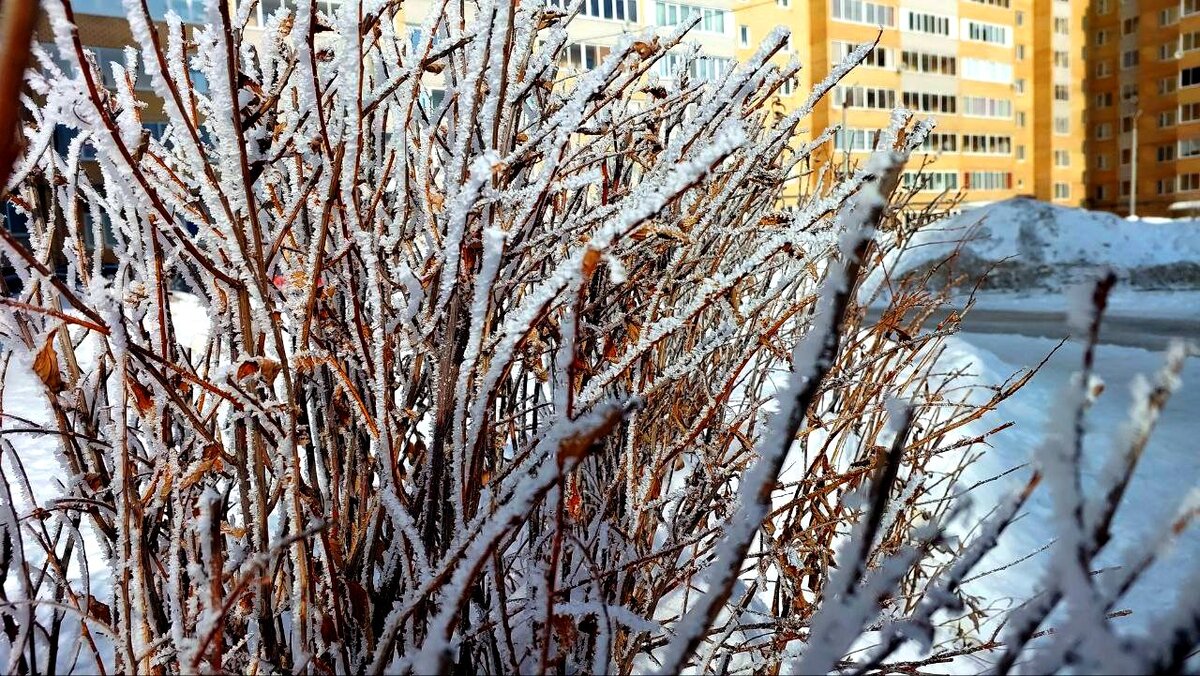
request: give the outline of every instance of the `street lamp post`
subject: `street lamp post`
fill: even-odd
[[[1137,96],[1131,102],[1135,107],[1135,111],[1133,115],[1131,145],[1131,165],[1129,203],[1129,218],[1136,218],[1136,211],[1138,184],[1137,180],[1138,172],[1138,157],[1139,153],[1138,138],[1138,131],[1139,123],[1142,112],[1138,103]]]

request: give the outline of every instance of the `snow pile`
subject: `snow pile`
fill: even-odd
[[[1041,288],[1059,289],[1091,274],[1097,266],[1109,266],[1126,282],[1140,288],[1200,288],[1200,221],[1129,220],[1107,213],[1058,206],[1026,198],[1013,198],[953,216],[916,232],[902,248],[889,251],[884,268],[893,276],[939,263],[962,245],[962,253],[954,272],[967,275],[967,285],[986,273],[985,288],[1016,290]],[[878,270],[865,288],[874,289],[884,278]],[[946,283],[945,274],[935,276],[934,283]]]

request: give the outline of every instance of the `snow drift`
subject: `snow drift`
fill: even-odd
[[[1110,266],[1126,284],[1143,289],[1200,288],[1200,221],[1129,220],[1107,213],[1058,206],[1026,198],[1014,198],[962,213],[921,229],[885,256],[885,264],[863,288],[874,289],[883,279],[883,269],[892,276],[937,265],[961,245],[963,249],[952,273],[965,275],[969,285],[987,273],[986,288],[1014,290],[1059,289],[1088,276],[1099,266]],[[950,279],[951,269],[936,272],[933,283],[945,285]]]

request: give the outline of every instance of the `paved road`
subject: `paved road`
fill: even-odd
[[[1143,318],[1123,316],[1108,316],[1102,326],[1101,339],[1102,343],[1154,350],[1164,349],[1172,338],[1181,337],[1200,342],[1200,317],[1188,318]],[[987,309],[976,308],[969,313],[962,325],[963,332],[995,334],[1012,334],[1059,339],[1067,337],[1070,333],[1064,313],[1058,312]],[[937,320],[943,319],[946,313],[934,314]],[[871,318],[877,317],[878,313],[871,311]]]

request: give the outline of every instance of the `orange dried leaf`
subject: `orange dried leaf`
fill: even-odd
[[[141,414],[145,414],[152,410],[154,405],[153,399],[148,389],[138,381],[131,375],[127,377],[127,384],[130,392],[134,400],[136,407]]]
[[[234,527],[226,522],[221,522],[220,527],[221,532],[227,535],[240,539],[246,536],[246,528],[242,527]]]
[[[57,360],[57,353],[53,344],[57,331],[51,333],[46,342],[36,356],[33,365],[33,370],[52,393],[58,393],[66,389]]]
[[[258,372],[260,368],[258,363],[253,361],[246,361],[239,365],[236,375],[238,380],[243,380]]]
[[[112,615],[110,607],[90,594],[86,596],[86,614],[90,617],[105,624],[111,624],[112,620]]]
[[[213,460],[202,460],[191,473],[180,482],[180,488],[185,489],[189,488],[199,482],[213,467]]]
[[[637,41],[633,43],[632,47],[638,54],[643,59],[650,57],[657,52],[659,48],[657,42],[651,42]]]
[[[268,384],[272,384],[281,370],[281,366],[280,362],[268,359],[261,359],[260,364],[263,378]]]
[[[158,493],[159,500],[165,501],[168,499],[173,483],[173,473],[168,469],[163,475],[162,483],[159,488]]]
[[[582,498],[577,488],[572,488],[568,494],[565,506],[568,515],[572,521],[579,522],[582,512]]]

